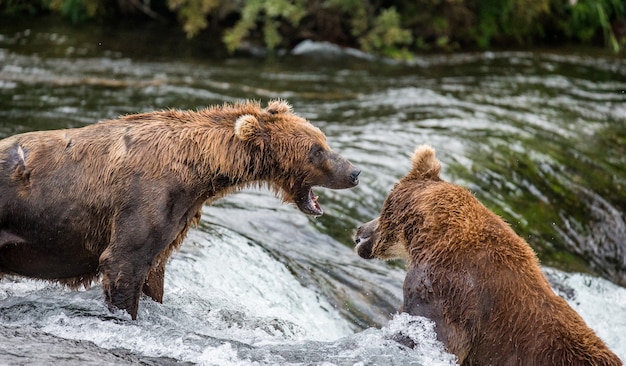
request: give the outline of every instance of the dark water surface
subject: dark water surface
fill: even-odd
[[[483,203],[505,218],[538,253],[555,286],[624,360],[626,349],[619,336],[626,333],[626,105],[626,59],[609,55],[572,52],[490,52],[418,57],[411,65],[377,61],[353,51],[339,50],[329,45],[305,43],[292,53],[269,58],[240,57],[224,58],[200,40],[192,44],[159,28],[76,29],[46,20],[29,24],[0,21],[0,138],[32,130],[78,127],[120,115],[166,108],[194,109],[238,100],[283,98],[327,134],[330,145],[362,169],[361,185],[349,191],[316,190],[326,214],[318,219],[307,218],[290,205],[282,205],[269,191],[246,190],[205,208],[202,224],[190,236],[168,267],[164,305],[142,298],[138,322],[131,322],[124,314],[108,314],[98,286],[74,293],[55,285],[20,279],[3,279],[0,283],[0,363],[17,364],[45,364],[64,357],[75,364],[168,363],[180,361],[203,364],[451,364],[452,360],[434,340],[431,325],[392,316],[401,301],[402,264],[360,260],[353,252],[351,236],[358,225],[376,216],[389,189],[409,168],[409,157],[417,144],[428,143],[436,149],[446,179],[470,188]],[[399,327],[411,327],[423,347],[416,350],[401,349],[387,336]]]

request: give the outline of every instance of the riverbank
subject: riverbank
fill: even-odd
[[[158,24],[188,39],[201,39],[199,45],[209,40],[231,54],[241,49],[260,48],[271,52],[282,49],[291,49],[307,38],[317,42],[327,42],[381,56],[397,59],[410,59],[423,52],[480,51],[514,47],[552,47],[572,44],[605,48],[616,53],[621,51],[626,43],[626,5],[620,0],[539,0],[530,2],[523,0],[488,1],[476,2],[465,0],[448,2],[416,1],[403,0],[384,3],[374,1],[326,0],[305,1],[267,0],[236,2],[225,0],[154,0],[150,1],[122,0],[114,2],[102,0],[59,0],[27,2],[0,2],[0,17],[17,19],[45,16],[56,16],[75,26],[94,24],[113,26],[121,22],[130,22],[136,25]]]

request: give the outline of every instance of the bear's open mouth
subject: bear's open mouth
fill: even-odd
[[[318,197],[314,195],[312,187],[306,186],[299,191],[295,197],[295,202],[297,206],[303,213],[314,216],[320,216],[324,213],[318,202]]]

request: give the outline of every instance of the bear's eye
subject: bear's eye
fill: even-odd
[[[309,160],[313,163],[315,164],[320,163],[323,158],[324,150],[320,145],[316,144],[314,144],[311,148],[309,155]]]

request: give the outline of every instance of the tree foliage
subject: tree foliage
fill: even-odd
[[[605,44],[614,51],[619,51],[622,45],[626,43],[626,35],[622,34],[619,40],[613,29],[612,20],[616,19],[620,19],[624,22],[626,11],[626,6],[623,0],[582,0],[573,2],[571,9],[571,22],[563,25],[567,33],[584,42],[587,42],[597,35],[599,29],[601,30]]]
[[[298,26],[301,20],[306,14],[306,0],[296,0],[292,1],[284,0],[252,0],[248,1],[242,1],[240,5],[241,12],[241,16],[234,26],[226,30],[223,37],[223,40],[227,48],[231,52],[235,50],[256,30],[263,35],[263,41],[266,47],[273,50],[283,42],[283,36],[280,31],[279,27],[285,23],[294,28]]]
[[[321,40],[358,48],[368,52],[395,58],[406,58],[418,50],[452,50],[462,48],[486,48],[496,46],[520,46],[556,42],[568,42],[588,44],[602,44],[618,53],[626,44],[626,6],[624,0],[403,0],[395,1],[371,0],[93,0],[0,0],[0,15],[55,13],[60,14],[75,23],[97,20],[107,21],[122,16],[148,16],[154,19],[174,19],[190,39],[209,28],[220,33],[225,47],[232,52],[248,43],[255,43],[271,50],[291,47],[303,39]]]
[[[177,14],[177,16],[188,38],[196,36],[199,32],[207,27],[208,23],[207,15],[220,6],[222,1],[218,0],[167,0],[167,4],[169,9]]]

